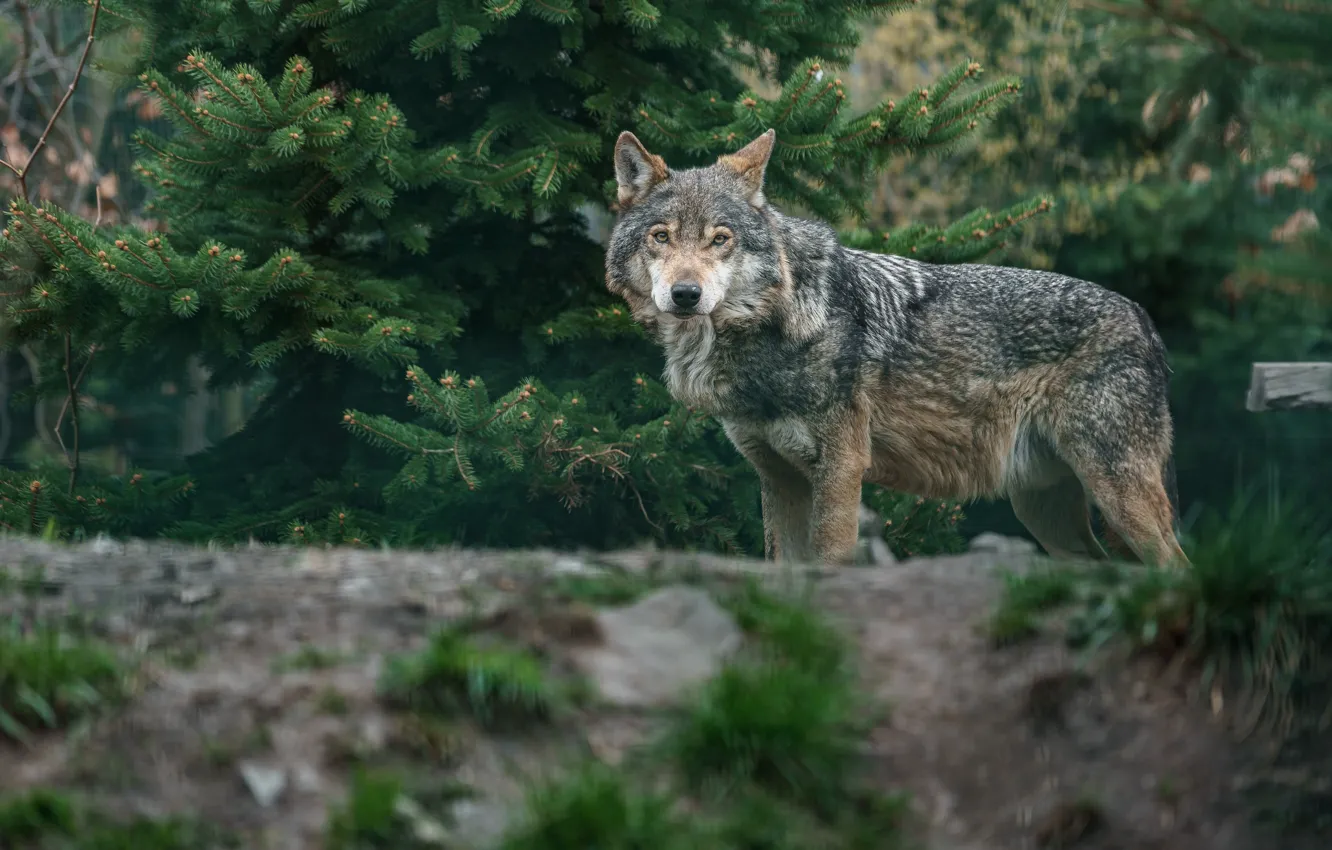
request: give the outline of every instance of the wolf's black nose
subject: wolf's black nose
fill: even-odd
[[[671,289],[671,295],[673,303],[682,308],[692,309],[698,305],[703,291],[698,283],[691,281],[676,282]]]

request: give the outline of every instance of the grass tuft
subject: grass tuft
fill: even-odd
[[[990,637],[1002,644],[1037,634],[1041,616],[1057,608],[1072,608],[1065,633],[1069,643],[1093,651],[1112,641],[1126,641],[1131,648],[1188,658],[1200,665],[1204,685],[1219,684],[1227,690],[1252,699],[1262,710],[1253,714],[1279,718],[1285,735],[1299,716],[1320,715],[1332,708],[1332,656],[1323,649],[1332,644],[1332,523],[1306,508],[1307,502],[1291,499],[1257,502],[1251,493],[1242,494],[1226,511],[1203,514],[1194,530],[1189,569],[1164,569],[1109,563],[1085,572],[1054,568],[1006,577],[1003,597],[989,624]],[[1299,706],[1300,699],[1316,703]]]
[[[823,810],[835,800],[856,757],[858,736],[852,725],[855,703],[847,686],[810,669],[769,661],[728,665],[705,687],[696,705],[689,708],[664,740],[665,751],[689,786],[702,786],[722,794],[750,783],[787,799],[801,801]]]
[[[452,629],[443,629],[435,634],[428,647],[417,653],[390,658],[380,683],[381,695],[392,705],[414,711],[446,715],[468,714],[488,727],[529,720],[548,720],[564,699],[559,685],[550,679],[540,662],[531,654],[506,648],[479,646]]]
[[[343,654],[316,646],[306,644],[289,656],[275,660],[272,665],[273,672],[280,673],[308,670],[323,670],[335,667],[347,660]]]
[[[10,841],[33,843],[47,835],[73,835],[76,823],[74,807],[65,796],[48,790],[38,789],[24,796],[0,804],[0,836]]]
[[[807,599],[795,600],[768,592],[757,579],[748,579],[740,589],[722,600],[740,627],[761,650],[788,664],[832,677],[847,672],[847,647],[843,636],[814,610]]]
[[[1004,574],[1004,586],[999,606],[990,619],[988,630],[991,641],[998,646],[1010,645],[1036,636],[1039,632],[1040,616],[1072,601],[1075,595],[1077,580],[1076,573],[1066,568],[1053,567],[1034,570],[1023,574],[1010,573]]]
[[[358,770],[353,773],[348,800],[343,806],[334,809],[330,815],[326,838],[330,850],[359,850],[363,848],[381,848],[396,847],[405,843],[405,826],[397,814],[398,799],[402,791],[400,782],[394,777]]]
[[[629,605],[637,601],[655,588],[650,578],[620,570],[606,569],[584,574],[572,574],[558,575],[550,579],[551,591],[556,598],[569,602],[580,602],[597,607]]]
[[[1199,524],[1192,569],[1153,583],[1141,596],[1145,601],[1133,614],[1147,634],[1158,631],[1164,623],[1187,629],[1187,648],[1203,661],[1203,677],[1255,695],[1269,706],[1269,716],[1286,718],[1282,725],[1305,713],[1298,704],[1302,697],[1320,694],[1325,701],[1332,681],[1332,659],[1325,649],[1332,644],[1332,523],[1295,500],[1275,501],[1259,507],[1250,496],[1241,496],[1226,513],[1206,515]],[[1319,716],[1332,706],[1303,706]]]
[[[593,762],[564,779],[537,787],[528,795],[526,819],[508,832],[499,846],[500,850],[586,850],[590,848],[652,848],[656,850],[699,850],[704,846],[700,830],[672,812],[671,798],[636,789],[620,772]]]
[[[349,795],[345,804],[331,811],[326,832],[326,846],[331,850],[424,850],[442,846],[446,836],[446,825],[453,826],[452,818],[434,815],[448,812],[450,805],[471,796],[471,789],[450,781],[428,788],[418,788],[410,797],[399,779],[387,773],[357,768],[352,775]]]
[[[0,631],[0,735],[24,742],[29,741],[34,727],[58,728],[87,714],[123,693],[123,679],[121,667],[114,654],[98,642],[70,635],[55,627],[42,625],[26,633],[17,621]]]
[[[39,789],[0,803],[0,848],[13,846],[38,850],[201,850],[236,846],[229,836],[212,827],[181,819],[155,820],[143,818],[122,822],[76,806],[67,796],[53,791]]]

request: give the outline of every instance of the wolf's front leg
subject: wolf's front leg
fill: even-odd
[[[807,563],[814,558],[811,530],[813,491],[808,478],[770,444],[760,430],[732,421],[723,421],[724,430],[731,441],[756,471],[760,480],[764,534],[764,558]]]
[[[815,485],[813,502],[814,546],[818,560],[832,564],[849,564],[854,562],[859,536],[859,512],[862,486],[863,466],[852,464],[829,469],[820,469]]]
[[[756,464],[760,477],[765,545],[765,558],[776,561],[810,562],[814,557],[811,535],[813,494],[811,484],[788,464],[784,474],[775,475]]]
[[[814,470],[813,491],[813,540],[816,556],[825,563],[844,564],[854,563],[859,536],[860,510],[863,477],[869,464],[868,421],[862,411],[853,408],[842,415],[824,434],[819,461]]]

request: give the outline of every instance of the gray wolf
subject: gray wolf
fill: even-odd
[[[674,170],[626,131],[614,149],[618,212],[606,254],[606,283],[665,351],[664,380],[675,399],[715,417],[760,477],[767,558],[847,563],[855,553],[862,481],[930,498],[1007,498],[1030,533],[1053,557],[1107,557],[1090,528],[1089,500],[1138,559],[1150,564],[1188,564],[1175,535],[1168,369],[1163,342],[1141,306],[1098,285],[1051,273],[982,265],[937,265],[845,248],[828,225],[782,214],[764,199],[764,177],[777,139],[772,130],[704,168]]]

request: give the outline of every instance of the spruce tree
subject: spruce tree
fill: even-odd
[[[932,87],[900,93],[862,112],[849,109],[837,72],[850,60],[863,21],[909,3],[743,0],[654,5],[644,0],[201,0],[94,0],[98,38],[129,31],[141,42],[134,62],[91,63],[98,73],[119,74],[159,102],[170,131],[139,130],[135,171],[148,190],[154,228],[100,226],[52,205],[14,198],[1,244],[10,341],[39,351],[54,378],[40,391],[73,397],[89,372],[120,381],[183,379],[191,361],[206,366],[213,387],[262,386],[263,404],[242,430],[176,468],[146,469],[110,476],[69,454],[64,470],[6,470],[0,519],[11,528],[39,530],[50,516],[63,533],[107,530],[193,539],[258,539],[367,544],[617,545],[650,536],[667,544],[759,551],[758,495],[753,474],[710,419],[673,403],[659,381],[660,355],[604,288],[599,231],[614,194],[610,154],[617,132],[630,128],[674,165],[704,164],[773,126],[779,139],[766,190],[775,203],[842,224],[850,245],[944,262],[977,260],[1003,242],[1012,226],[1048,207],[1035,199],[994,214],[978,209],[948,227],[906,226],[888,234],[861,228],[868,175],[895,157],[955,147],[1019,89],[1015,79],[986,80],[980,65],[966,58]],[[954,507],[879,493],[871,497],[910,530],[898,548],[949,545]]]

